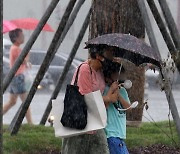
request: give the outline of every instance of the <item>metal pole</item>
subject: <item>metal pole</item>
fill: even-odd
[[[2,119],[3,115],[3,91],[2,87],[3,73],[3,32],[2,34],[3,30],[3,0],[0,0],[0,33],[1,31],[0,36],[0,154],[4,153],[3,152],[3,117]]]
[[[178,31],[177,27],[171,13],[166,0],[158,0],[163,13],[169,29],[173,40],[176,47],[180,52],[180,35]]]
[[[162,73],[165,79],[166,85],[165,91],[166,97],[168,101],[169,105],[172,115],[173,118],[175,122],[178,135],[179,135],[179,139],[180,137],[180,119],[179,115],[174,98],[171,90],[171,86],[168,79],[167,74],[167,73],[164,67],[162,67]],[[159,55],[160,55],[160,54],[155,37],[150,20],[147,12],[144,0],[138,0],[139,10],[140,8],[141,13],[146,29],[150,42],[150,43],[155,50],[156,50]]]
[[[18,69],[23,62],[28,53],[36,40],[44,26],[52,13],[56,6],[60,0],[52,0],[49,6],[44,14],[41,19],[39,23],[29,39],[22,51],[15,63],[14,65],[3,82],[3,93],[5,92],[11,81]]]
[[[70,1],[63,16],[58,28],[49,47],[46,55],[38,72],[31,87],[30,91],[25,101],[26,102],[23,102],[15,116],[12,121],[9,128],[11,132],[11,135],[13,135],[17,133],[20,127],[24,117],[30,104],[39,84],[48,68],[55,54],[56,53],[59,46],[58,46],[59,44],[58,43],[64,29],[68,19],[70,15],[75,4],[76,0],[70,0]]]
[[[89,13],[87,15],[82,27],[76,40],[74,45],[73,46],[69,56],[67,60],[64,68],[61,75],[60,76],[56,85],[56,87],[52,94],[45,111],[42,118],[40,122],[40,124],[44,125],[46,122],[50,112],[52,108],[52,99],[56,99],[62,87],[62,85],[70,67],[73,60],[77,51],[82,40],[87,28],[89,24],[90,14],[90,10]]]

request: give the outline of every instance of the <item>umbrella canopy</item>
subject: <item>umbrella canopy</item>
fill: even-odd
[[[18,28],[30,30],[34,30],[37,26],[39,22],[40,21],[34,18],[22,18],[20,19],[16,19],[9,21],[14,24],[15,24]],[[49,24],[45,24],[44,28],[43,26],[43,31],[46,31],[53,32],[53,30]]]
[[[137,65],[139,65],[145,63],[151,63],[159,67],[160,67],[160,61],[161,61],[159,56],[155,50],[143,41],[131,35],[127,34],[115,33],[111,33],[113,34],[105,34],[90,40],[86,42],[86,46],[85,48],[97,47],[99,46],[106,47],[106,46],[110,47],[114,47],[115,55],[121,57],[130,61]]]
[[[15,24],[7,20],[3,20],[3,33],[5,33],[16,29],[17,27]]]

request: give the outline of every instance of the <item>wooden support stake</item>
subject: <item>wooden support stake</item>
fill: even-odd
[[[166,27],[162,19],[156,6],[154,0],[147,0],[147,2],[150,8],[156,22],[160,30],[165,42],[166,42],[167,46],[169,50],[172,55],[176,53],[177,51],[175,50],[177,50],[174,45],[172,40],[168,32],[167,31]]]
[[[175,45],[178,51],[178,52],[173,58],[179,72],[180,74],[180,35],[174,20],[169,8],[166,0],[159,0],[159,3],[163,13],[168,27],[170,32]]]
[[[161,81],[163,82],[167,83],[166,84],[165,92],[167,100],[169,104],[169,105],[172,115],[173,118],[176,126],[177,132],[179,136],[180,139],[180,119],[179,115],[174,98],[171,90],[171,86],[168,79],[167,74],[167,73],[164,67],[162,67],[162,73],[164,77],[165,81]],[[139,10],[140,8],[141,13],[146,29],[150,42],[151,46],[156,50],[159,55],[160,55],[160,54],[155,37],[152,27],[147,11],[144,0],[138,0]]]
[[[81,7],[85,1],[86,0],[79,0],[72,13],[68,21],[67,22],[66,26],[62,34],[62,37],[60,38],[61,42],[63,41],[67,33],[74,22],[74,21],[76,18],[79,11]]]
[[[166,0],[158,0],[163,13],[168,27],[170,31],[172,38],[177,49],[180,51],[180,35],[174,20],[170,10],[169,8]]]
[[[171,56],[174,61],[177,68],[180,74],[180,55],[178,55],[178,51],[179,52],[174,45],[174,44],[168,32],[162,19],[154,2],[154,0],[147,0],[148,3],[152,13],[159,28],[164,39],[165,43],[166,43],[171,55]],[[178,60],[179,58],[179,62]]]
[[[60,78],[59,78],[57,83],[56,86],[55,90],[54,90],[50,99],[47,106],[42,118],[40,122],[40,124],[45,125],[46,122],[52,108],[52,99],[56,99],[62,87],[62,85],[67,74],[69,69],[78,49],[81,42],[88,26],[89,24],[90,14],[90,10],[84,22],[82,27],[76,40],[74,45],[73,46],[70,54],[67,60],[64,68],[61,75],[60,74]]]

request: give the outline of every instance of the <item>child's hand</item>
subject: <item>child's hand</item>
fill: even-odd
[[[109,102],[113,102],[112,103],[116,102],[119,98],[119,91],[117,90],[115,91],[113,92],[115,93],[112,93],[108,94],[109,100]]]
[[[113,92],[118,89],[118,82],[116,81],[111,84],[109,92],[111,93],[115,93]]]

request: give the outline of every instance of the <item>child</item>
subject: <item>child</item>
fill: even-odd
[[[124,141],[125,138],[126,140],[126,111],[119,111],[116,109],[121,108],[128,108],[130,105],[128,96],[127,92],[125,88],[120,86],[118,90],[119,92],[119,98],[117,102],[113,103],[106,104],[107,112],[107,125],[105,129],[105,131],[107,138],[110,154],[127,154],[129,153],[126,147],[126,145]],[[121,71],[119,76],[119,70],[121,65],[118,63],[114,62],[111,68],[111,69],[102,71],[104,72],[104,74],[106,83],[106,87],[103,94],[106,95],[109,88],[111,84],[115,82],[123,79],[124,77],[125,70],[123,66],[122,65]]]

